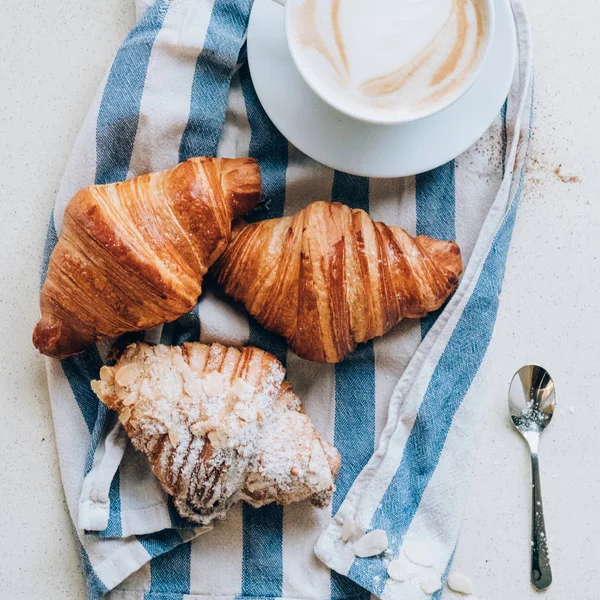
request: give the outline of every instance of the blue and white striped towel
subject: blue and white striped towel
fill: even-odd
[[[486,389],[485,378],[477,374],[493,331],[506,256],[522,185],[529,134],[532,90],[530,37],[522,0],[512,0],[519,41],[519,60],[513,87],[501,114],[482,139],[464,155],[432,172],[401,180],[370,180],[335,172],[309,159],[288,143],[268,120],[256,97],[245,61],[244,41],[252,0],[138,0],[138,23],[124,41],[84,123],[64,175],[48,235],[45,265],[61,229],[64,206],[77,190],[89,184],[111,182],[169,167],[193,155],[255,156],[261,165],[264,182],[264,203],[253,215],[254,220],[292,214],[315,199],[331,199],[368,210],[373,218],[405,227],[410,232],[459,241],[467,266],[459,288],[440,316],[402,323],[384,337],[364,345],[339,365],[305,363],[220,295],[208,288],[194,311],[177,322],[142,334],[149,341],[171,343],[193,340],[256,345],[276,354],[287,366],[289,377],[317,427],[342,453],[342,466],[332,508],[321,510],[305,505],[256,509],[239,505],[210,531],[194,528],[178,517],[141,456],[132,451],[119,424],[91,392],[89,381],[97,376],[107,351],[107,343],[64,361],[46,360],[62,477],[69,509],[80,540],[90,599],[105,595],[122,600],[204,598],[368,599],[371,594],[407,599],[424,597],[414,583],[387,583],[385,560],[396,555],[407,540],[419,540],[430,547],[437,571],[446,573],[458,537],[479,412]],[[363,528],[385,528],[391,542],[387,558],[357,559],[340,541],[340,517],[352,513]]]

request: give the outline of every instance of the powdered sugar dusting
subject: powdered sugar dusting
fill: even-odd
[[[313,503],[322,506],[330,501],[339,464],[339,454],[321,439],[306,415],[302,413],[300,401],[284,380],[285,369],[274,357],[255,348],[226,348],[220,345],[186,344],[180,347],[152,346],[140,343],[128,346],[115,368],[103,367],[100,381],[92,381],[92,388],[103,402],[120,413],[120,419],[135,447],[146,454],[164,489],[174,497],[176,507],[182,516],[203,524],[224,516],[229,506],[242,498],[257,507],[275,501],[283,504],[309,498]]]

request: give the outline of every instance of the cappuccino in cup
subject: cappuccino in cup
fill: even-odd
[[[481,67],[491,35],[493,0],[286,0],[286,29],[291,52],[298,69],[312,89],[332,106],[353,117],[372,122],[389,123],[410,121],[429,115],[452,103],[471,85]]]

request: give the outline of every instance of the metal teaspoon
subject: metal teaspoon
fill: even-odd
[[[548,553],[548,548],[543,511],[538,455],[540,435],[551,421],[556,404],[554,383],[548,372],[540,366],[529,365],[521,368],[514,376],[510,386],[508,403],[512,422],[527,442],[531,452],[532,470],[532,546],[531,579],[533,586],[539,590],[545,590],[552,582],[552,576]]]

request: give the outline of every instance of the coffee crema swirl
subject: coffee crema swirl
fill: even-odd
[[[311,83],[349,111],[384,116],[408,116],[428,111],[431,106],[442,103],[460,90],[480,63],[488,29],[486,3],[482,0],[291,0],[293,41],[297,63]]]

